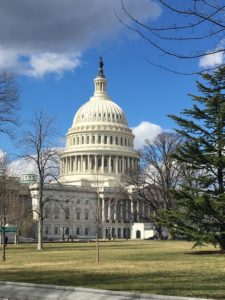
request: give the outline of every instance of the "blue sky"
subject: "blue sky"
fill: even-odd
[[[37,111],[44,110],[51,116],[55,116],[62,136],[66,133],[72,122],[74,115],[78,108],[92,96],[94,87],[93,82],[98,70],[98,56],[103,56],[105,74],[108,81],[108,93],[116,103],[120,105],[125,111],[130,127],[136,127],[136,133],[142,137],[150,137],[155,131],[155,126],[151,127],[151,123],[158,125],[161,129],[173,129],[176,125],[168,118],[166,114],[177,114],[184,108],[190,105],[190,98],[187,93],[196,93],[195,82],[197,76],[180,76],[157,68],[148,63],[146,58],[158,63],[169,64],[174,70],[189,71],[199,69],[199,60],[183,62],[173,60],[155,50],[145,41],[119,23],[115,15],[114,9],[129,23],[122,13],[120,0],[105,1],[101,0],[72,1],[64,2],[60,0],[56,0],[53,7],[52,1],[40,0],[38,9],[34,1],[21,0],[19,4],[15,1],[4,1],[0,2],[0,27],[7,28],[6,33],[0,32],[0,69],[8,69],[16,73],[21,90],[21,108],[19,114],[22,125],[17,131],[17,137],[25,126],[25,122]],[[165,20],[169,20],[173,17],[152,0],[131,0],[124,2],[129,10],[142,21],[151,24],[164,24]],[[0,134],[0,148],[10,153],[16,153],[14,143],[7,136]],[[189,50],[190,44],[177,44],[177,50],[182,53]],[[206,44],[209,49],[215,48],[217,43]],[[143,121],[147,122],[141,128],[140,125]],[[207,61],[206,66],[211,66]]]

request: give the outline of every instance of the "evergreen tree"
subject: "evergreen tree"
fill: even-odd
[[[221,251],[225,252],[225,195],[224,190],[225,168],[225,71],[225,67],[220,67],[212,74],[203,74],[204,83],[197,81],[197,85],[200,95],[190,95],[194,102],[192,108],[183,110],[181,116],[169,115],[179,126],[179,134],[185,138],[185,141],[179,149],[175,156],[177,162],[185,165],[187,179],[186,183],[173,193],[177,203],[177,209],[164,212],[161,215],[160,222],[168,228],[173,235],[193,241],[195,246],[209,243],[220,247]]]

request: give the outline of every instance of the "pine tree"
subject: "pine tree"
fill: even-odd
[[[225,168],[225,71],[225,67],[220,67],[212,74],[202,74],[203,83],[197,81],[197,85],[200,95],[190,95],[194,103],[190,109],[184,109],[181,116],[169,115],[178,125],[180,129],[177,130],[181,136],[185,137],[185,141],[179,149],[175,156],[177,162],[185,165],[187,179],[186,183],[173,193],[177,203],[177,210],[162,212],[160,220],[170,231],[172,235],[194,241],[194,246],[207,244],[208,243],[220,247],[221,251],[225,252],[225,195],[224,190]]]

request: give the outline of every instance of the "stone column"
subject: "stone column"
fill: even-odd
[[[112,169],[111,167],[112,161],[111,155],[110,157],[109,155],[108,164],[108,172],[111,173]]]
[[[122,160],[122,172],[124,175],[125,169],[125,159],[123,155]]]
[[[108,199],[108,219],[110,223],[111,221],[111,201],[112,200]]]
[[[75,166],[74,169],[76,173],[77,171],[77,156],[75,156]]]
[[[80,163],[81,167],[81,170],[80,170],[82,174],[83,170],[83,155],[81,155],[81,165]]]
[[[139,223],[140,219],[140,203],[137,199],[137,220]]]
[[[102,222],[105,222],[105,199],[103,196],[102,201]]]
[[[134,217],[134,210],[133,201],[132,198],[130,203],[131,205],[130,215],[130,219],[133,223]]]
[[[118,174],[118,169],[119,159],[117,155],[115,159],[116,161],[116,174]]]
[[[114,199],[114,209],[113,213],[115,222],[118,222],[117,217],[117,199]]]

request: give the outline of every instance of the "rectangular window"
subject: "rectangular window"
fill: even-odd
[[[49,233],[49,226],[45,226],[45,235],[48,235]]]
[[[65,234],[68,235],[69,235],[69,227],[66,227],[65,230]]]
[[[89,213],[87,212],[85,212],[85,220],[88,220],[89,216]]]
[[[104,136],[104,144],[107,144],[107,136]]]
[[[98,142],[100,145],[101,141],[101,136],[98,136]]]
[[[59,230],[58,227],[54,227],[54,235],[58,235],[59,234]]]
[[[95,144],[95,136],[92,136],[92,143]]]
[[[77,212],[77,220],[80,220],[80,212]]]
[[[87,227],[85,227],[85,235],[88,235],[89,233],[89,228]]]
[[[77,235],[80,235],[80,227],[77,227],[76,231]]]
[[[113,138],[114,137],[110,136],[110,144],[113,144]]]
[[[89,144],[89,136],[87,136],[87,144]]]
[[[118,145],[118,137],[116,137],[116,145]]]

